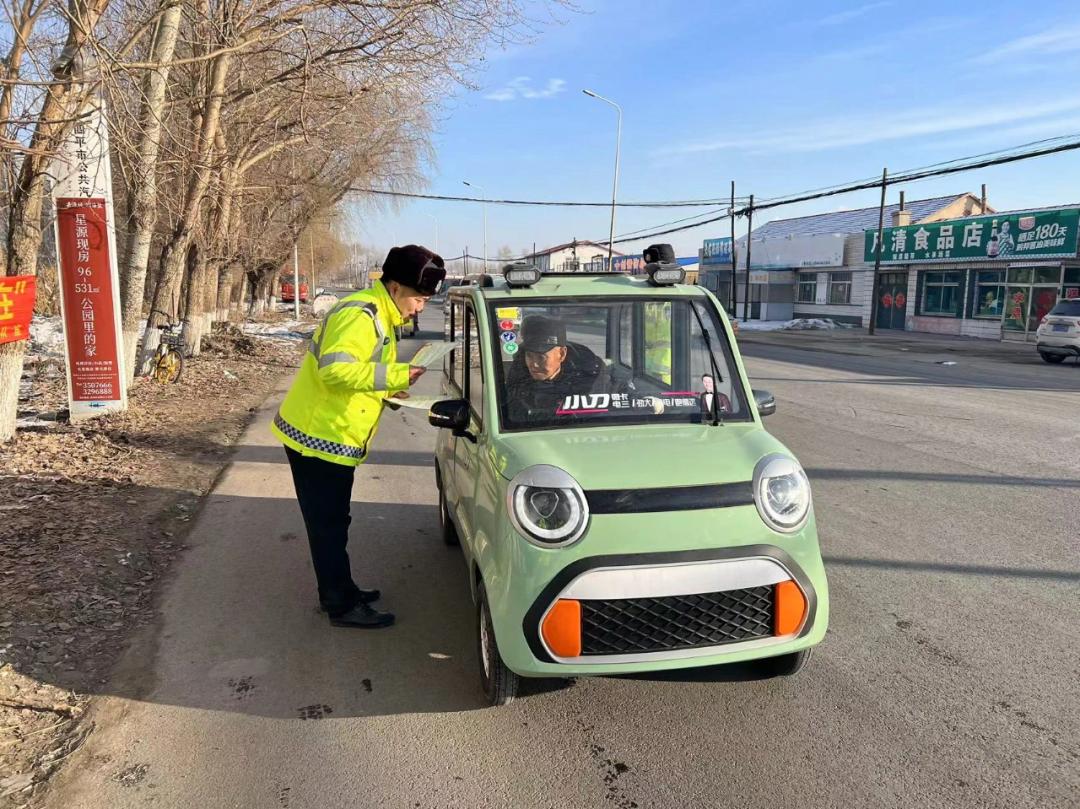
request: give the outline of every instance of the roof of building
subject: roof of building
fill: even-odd
[[[595,247],[607,251],[607,245],[585,240],[578,240],[539,250],[535,254],[530,254],[530,257],[546,255],[569,249],[575,246],[580,248],[588,246]],[[612,250],[613,255],[623,255],[619,250]]]
[[[754,240],[829,234],[851,234],[858,233],[878,227],[879,206],[807,216],[769,222],[753,230]],[[906,202],[905,209],[911,212],[912,222],[918,222],[932,215],[967,194],[958,194]],[[899,209],[898,204],[885,206],[885,227],[892,225],[891,214]]]

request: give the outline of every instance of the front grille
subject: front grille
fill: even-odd
[[[634,654],[706,647],[773,635],[774,598],[772,585],[704,594],[618,600],[582,600],[582,655]]]

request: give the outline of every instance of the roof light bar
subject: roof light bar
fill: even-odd
[[[522,262],[506,265],[503,272],[504,278],[508,286],[515,288],[525,288],[530,287],[541,279],[541,272],[534,266]]]
[[[646,270],[650,285],[659,287],[662,286],[671,286],[683,283],[685,278],[685,272],[682,267],[675,263],[665,263],[657,262],[646,265]]]

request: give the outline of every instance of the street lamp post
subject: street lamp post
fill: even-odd
[[[488,253],[487,222],[486,213],[486,196],[483,188],[467,181],[463,181],[464,185],[475,189],[480,192],[482,200],[483,218],[484,245],[483,256],[483,270],[485,273],[487,269]]]
[[[590,90],[583,89],[583,94],[606,103],[614,107],[618,113],[617,124],[617,132],[615,156],[615,168],[613,184],[609,240],[608,270],[612,271],[612,264],[617,195],[620,159],[622,109],[618,104]]]
[[[427,213],[423,214],[432,219],[434,223],[434,251],[437,255],[439,252],[438,243],[439,239],[438,234],[438,219],[434,215]]]

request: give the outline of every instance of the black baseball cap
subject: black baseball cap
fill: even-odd
[[[561,320],[542,315],[530,315],[524,319],[522,327],[523,334],[521,344],[523,349],[530,352],[545,353],[553,348],[567,345],[565,326]]]
[[[392,247],[382,265],[383,274],[381,279],[385,282],[396,281],[404,286],[417,290],[420,294],[430,296],[435,294],[446,275],[443,259],[437,254],[419,245],[408,245],[401,247]]]

